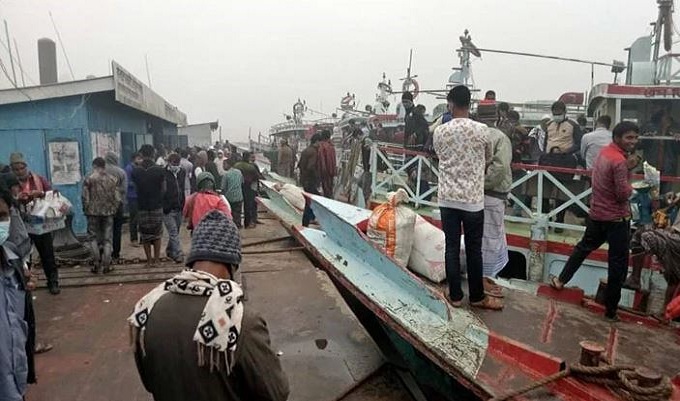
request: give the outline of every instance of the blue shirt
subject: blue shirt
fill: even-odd
[[[26,296],[25,292],[20,284],[22,279],[16,270],[10,267],[8,263],[4,263],[0,270],[0,396],[0,400],[7,401],[22,401],[26,391],[27,383],[28,365],[26,351],[26,344],[28,332],[28,325],[24,319]],[[8,258],[16,257],[16,255],[10,254]],[[11,252],[5,251],[5,255]]]
[[[233,167],[226,171],[222,178],[222,193],[225,197],[230,203],[235,202],[243,202],[243,197],[242,186],[244,182],[243,176],[240,170]]]

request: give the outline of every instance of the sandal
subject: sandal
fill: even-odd
[[[484,291],[486,295],[497,298],[504,298],[504,295],[502,293],[502,288],[498,285],[492,280],[488,278],[484,278],[483,284],[484,288]]]
[[[502,302],[499,298],[492,297],[487,296],[483,300],[469,304],[473,307],[484,309],[493,310],[499,311],[503,309],[504,306]]]
[[[555,275],[550,275],[550,286],[554,289],[560,291],[564,288],[564,284],[559,281],[558,277],[554,276]]]
[[[40,343],[40,342],[35,344],[34,353],[37,354],[44,353],[49,351],[53,349],[53,345],[48,343]]]
[[[461,308],[462,306],[462,300],[457,301],[453,301],[452,299],[447,297],[448,300],[451,306],[452,306],[455,308]]]

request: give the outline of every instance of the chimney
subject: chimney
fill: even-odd
[[[54,41],[48,38],[40,38],[38,42],[39,72],[41,85],[58,83],[57,74],[56,51],[56,46]]]

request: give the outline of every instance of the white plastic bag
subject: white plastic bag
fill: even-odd
[[[299,210],[304,210],[305,206],[305,198],[303,194],[303,190],[296,186],[289,184],[285,184],[279,189],[279,193],[283,196],[285,200],[295,208]]]
[[[44,197],[33,200],[27,207],[28,214],[39,218],[48,219],[58,218],[66,216],[70,211],[72,207],[71,202],[57,191],[47,191]]]
[[[417,216],[415,225],[414,236],[414,242],[408,264],[409,269],[435,283],[440,283],[446,279],[445,258],[445,248],[446,248],[444,232],[420,216]],[[466,268],[466,260],[464,240],[464,236],[461,235],[460,253],[461,271],[465,276]]]
[[[408,199],[408,195],[403,189],[399,189],[397,192],[388,194],[388,201],[374,209],[369,219],[368,224],[367,235],[371,241],[375,243],[389,256],[394,258],[399,265],[406,268],[413,246],[415,225],[417,214],[405,206],[399,204]]]

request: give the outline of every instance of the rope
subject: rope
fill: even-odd
[[[609,365],[605,360],[605,365],[594,367],[585,366],[578,364],[574,364],[557,373],[536,381],[526,386],[506,393],[491,399],[493,401],[503,401],[511,399],[556,381],[569,377],[604,386],[622,398],[628,401],[664,401],[669,399],[672,393],[672,386],[669,378],[664,376],[660,384],[652,387],[642,387],[637,384],[639,377],[635,371],[637,367],[632,365]]]

